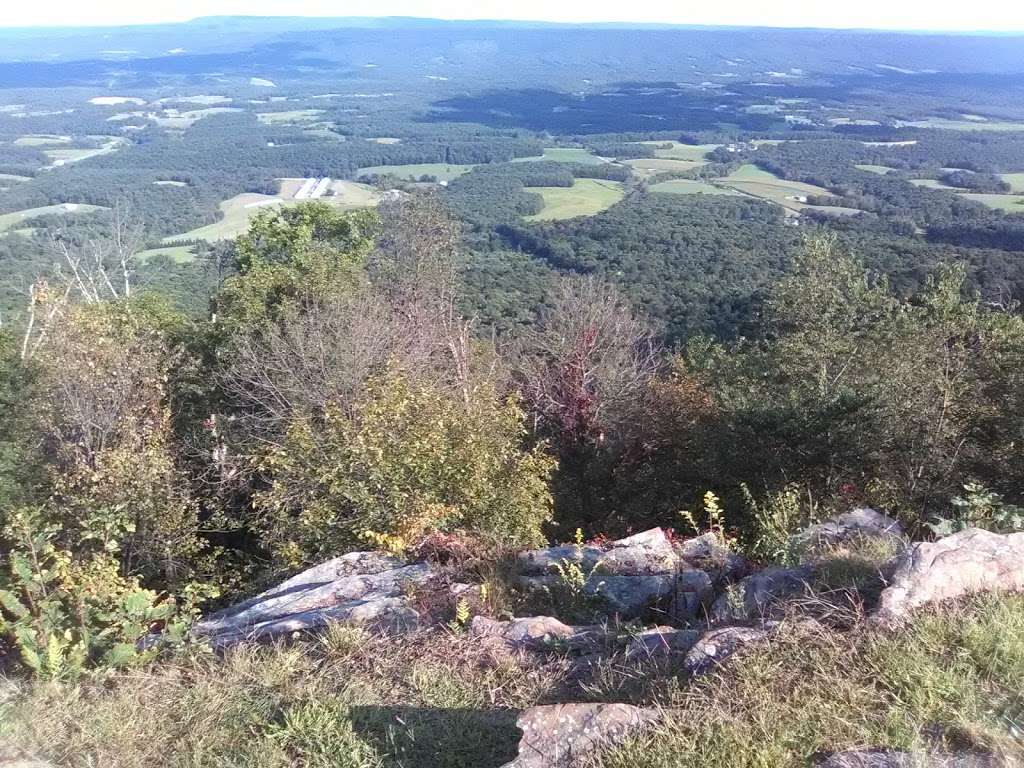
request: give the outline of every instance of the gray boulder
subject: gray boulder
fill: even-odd
[[[517,720],[517,726],[523,733],[519,744],[518,757],[501,768],[564,768],[575,765],[586,755],[621,742],[631,735],[655,723],[660,716],[657,710],[616,703],[611,704],[593,703],[570,703],[533,707],[524,711]]]
[[[635,635],[630,639],[626,649],[625,655],[628,660],[636,659],[660,658],[688,652],[702,636],[698,630],[678,629],[664,626],[645,630]]]
[[[711,532],[685,540],[676,545],[677,553],[688,567],[705,571],[716,585],[737,580],[749,572],[751,565],[743,556],[731,551],[721,543],[717,535]]]
[[[405,565],[398,559],[375,552],[357,552],[344,555],[313,567],[252,598],[211,615],[193,626],[193,634],[219,648],[250,640],[261,640],[321,629],[333,622],[348,622],[391,631],[403,631],[415,628],[420,618],[409,602],[406,591],[409,585],[422,584],[432,576],[431,568],[425,564]]]
[[[858,508],[811,526],[790,538],[790,544],[794,550],[812,558],[819,554],[867,539],[872,539],[890,543],[895,546],[901,546],[905,541],[903,528],[897,520],[870,508]]]
[[[498,639],[510,649],[539,650],[548,650],[557,647],[574,650],[588,650],[600,644],[606,637],[605,631],[599,627],[576,627],[568,625],[553,617],[543,616],[516,618],[506,621],[500,621],[481,616],[475,616],[471,621],[469,629],[470,634],[477,637]]]
[[[662,529],[656,528],[611,543],[603,547],[564,545],[521,553],[517,558],[516,567],[519,585],[532,589],[553,588],[559,583],[559,569],[569,565],[577,565],[585,576],[584,593],[605,600],[610,610],[625,618],[632,618],[640,615],[654,603],[673,594],[678,583],[680,569],[685,568],[682,559]]]
[[[897,622],[905,618],[916,608],[928,604],[988,591],[1024,591],[1024,533],[1002,535],[979,529],[968,529],[930,543],[918,543],[909,548],[899,559],[890,584],[881,595],[876,618],[883,623]]]
[[[696,641],[685,657],[684,666],[691,675],[703,674],[744,647],[764,640],[768,635],[768,629],[753,627],[731,626],[712,630],[706,633]]]
[[[724,623],[762,618],[770,613],[772,607],[783,600],[806,594],[813,570],[806,566],[796,568],[774,567],[766,568],[743,579],[731,587],[714,602],[711,611],[712,620],[717,623]]]

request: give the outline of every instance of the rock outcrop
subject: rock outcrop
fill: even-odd
[[[742,579],[717,598],[711,609],[711,618],[716,623],[722,624],[737,621],[745,621],[762,618],[768,614],[773,605],[787,598],[797,597],[806,593],[813,571],[808,565],[795,568],[775,567],[766,568]]]
[[[320,629],[332,622],[348,622],[391,631],[413,630],[419,623],[419,614],[410,604],[406,591],[409,585],[422,584],[433,575],[428,564],[406,565],[396,558],[373,552],[355,552],[338,557],[309,569],[250,599],[216,613],[197,623],[193,629],[195,635],[208,640],[214,647],[221,648],[246,640],[260,640]]]
[[[899,547],[905,542],[903,529],[899,522],[884,514],[870,508],[858,508],[808,527],[791,538],[791,544],[795,550],[810,558],[829,550],[866,539],[873,539]]]
[[[547,616],[537,616],[500,621],[477,615],[471,621],[469,629],[471,635],[483,638],[491,638],[499,640],[511,649],[540,651],[557,649],[574,650],[589,650],[603,641],[607,634],[599,627],[576,627],[568,625],[555,618]]]
[[[1024,533],[1002,535],[979,529],[968,529],[930,543],[924,542],[913,545],[900,558],[890,584],[881,595],[876,617],[882,623],[893,623],[902,620],[917,607],[950,599],[988,591],[1024,591]]]
[[[662,529],[656,528],[602,546],[590,545],[564,545],[521,553],[517,558],[516,567],[519,585],[532,589],[550,589],[557,586],[560,578],[559,571],[567,566],[577,566],[585,576],[584,593],[606,602],[609,611],[625,618],[636,618],[657,602],[679,596],[674,602],[676,612],[694,616],[704,600],[709,600],[713,592],[711,579],[705,571],[690,566]]]
[[[730,626],[711,630],[698,639],[685,657],[684,666],[691,675],[697,675],[705,673],[744,647],[761,641],[768,636],[768,630],[756,627]]]
[[[657,710],[622,704],[584,703],[570,703],[528,708],[518,717],[517,726],[523,733],[519,745],[518,757],[501,768],[566,768],[575,764],[584,756],[600,748],[610,747],[657,721],[659,714]]]

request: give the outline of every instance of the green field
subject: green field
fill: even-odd
[[[77,215],[90,213],[104,208],[100,206],[81,204],[66,204],[61,204],[34,208],[0,215],[0,231],[8,230],[31,218],[52,214],[65,215]]]
[[[623,198],[621,183],[594,179],[576,179],[572,187],[542,187],[528,188],[527,191],[539,193],[544,198],[544,208],[540,213],[525,218],[532,221],[559,220],[595,214],[606,209]]]
[[[962,197],[981,203],[991,208],[1008,212],[1017,213],[1024,213],[1024,195],[1002,194],[970,193],[961,193]]]
[[[152,114],[148,116],[155,121],[160,127],[175,129],[187,129],[199,120],[210,115],[244,111],[239,108],[231,107],[212,107],[208,108],[181,112],[175,109],[168,109],[161,115]]]
[[[752,164],[744,164],[730,175],[716,181],[716,183],[747,195],[760,198],[779,205],[790,211],[797,212],[809,206],[798,198],[816,196],[832,196],[825,188],[801,182],[782,179]]]
[[[169,258],[176,263],[188,263],[195,260],[195,254],[192,246],[170,246],[151,249],[137,253],[137,258],[142,261],[146,261],[154,257],[160,256],[164,256]]]
[[[650,191],[674,194],[699,194],[722,195],[738,195],[739,193],[710,183],[696,180],[678,179],[659,183],[650,187]]]
[[[31,179],[31,177],[16,175],[14,174],[0,173],[0,183],[7,182],[20,182],[27,181]]]
[[[102,146],[89,148],[72,148],[50,149],[44,150],[44,154],[51,159],[53,165],[58,166],[81,161],[89,158],[106,154],[115,151],[126,143],[125,139],[114,137],[103,137],[107,140]]]
[[[686,171],[707,164],[703,161],[697,161],[662,158],[642,158],[622,161],[624,164],[630,166],[636,174],[642,178],[646,178],[667,171]]]
[[[402,179],[410,179],[417,180],[424,175],[436,176],[439,181],[449,181],[468,172],[473,169],[474,165],[466,165],[435,163],[428,164],[390,165],[366,167],[359,169],[357,176],[365,174],[381,175],[390,174]]]
[[[904,126],[926,128],[938,128],[950,130],[971,131],[1024,131],[1024,123],[1018,122],[978,120],[953,120],[937,117],[926,118],[926,119],[910,121],[897,121],[897,126]]]
[[[707,153],[722,145],[716,144],[693,145],[672,141],[668,142],[662,141],[648,141],[640,143],[656,146],[655,155],[659,158],[683,160],[698,162],[705,162]],[[660,148],[664,145],[672,145],[668,148]]]
[[[910,182],[916,186],[934,189],[937,189],[953,191],[959,191],[959,188],[946,185],[935,179],[911,179]]]
[[[606,160],[595,155],[585,148],[561,147],[545,148],[542,156],[516,158],[511,162],[520,162],[543,161],[586,164],[591,165],[600,165],[606,163]]]
[[[1004,174],[1001,174],[1002,179],[1011,185],[1011,190],[1014,192],[1024,192],[1024,173],[1008,173]]]
[[[13,144],[16,146],[31,147],[48,146],[71,143],[71,136],[62,135],[44,134],[34,134],[20,137],[14,140]]]
[[[289,206],[299,204],[304,201],[285,200],[280,197],[251,193],[244,193],[222,202],[219,207],[223,217],[218,221],[182,234],[164,238],[163,243],[168,244],[181,240],[205,240],[210,242],[234,238],[246,231],[252,218],[262,211],[282,205]],[[346,181],[336,181],[331,185],[336,194],[329,196],[325,196],[316,200],[346,210],[370,207],[379,202],[379,194],[368,186]],[[285,182],[293,182],[297,180],[282,180],[282,190],[287,189]]]
[[[318,109],[302,109],[287,111],[258,113],[257,116],[260,122],[271,125],[276,124],[282,124],[312,122],[317,120],[325,111]]]
[[[854,167],[860,170],[869,172],[881,175],[885,175],[894,169],[888,166],[880,165],[862,164],[858,164]]]

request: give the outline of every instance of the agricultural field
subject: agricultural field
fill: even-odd
[[[936,179],[911,179],[910,182],[916,186],[927,188],[959,192],[959,188],[947,185]]]
[[[1024,193],[1024,173],[1007,173],[1001,175],[1002,179],[1011,185],[1012,192],[1017,193]]]
[[[51,160],[53,166],[58,167],[70,163],[79,162],[86,159],[110,153],[115,151],[126,143],[124,139],[115,137],[107,139],[101,147],[79,148],[64,148],[43,150],[45,155]]]
[[[972,119],[954,120],[938,117],[931,117],[920,120],[906,121],[897,121],[897,126],[928,128],[936,128],[949,130],[968,131],[1024,131],[1024,123],[1008,121],[992,121],[985,119]]]
[[[1011,213],[1024,213],[1024,195],[1016,194],[964,193],[960,193],[962,197],[981,203],[993,209],[1000,210]]]
[[[673,141],[646,141],[642,143],[656,146],[655,153],[657,158],[684,160],[694,162],[706,162],[706,154],[721,146],[717,144],[692,145]]]
[[[626,165],[630,166],[637,175],[644,179],[662,172],[671,171],[686,171],[707,164],[703,161],[697,161],[661,158],[642,158],[622,161]]]
[[[895,169],[888,166],[867,164],[858,164],[854,166],[860,170],[869,172],[881,175],[885,175]]]
[[[745,164],[728,176],[717,180],[715,183],[748,195],[766,200],[781,206],[789,211],[796,212],[808,207],[806,199],[811,196],[831,196],[830,192],[822,187],[795,181],[785,180],[752,164]]]
[[[270,125],[281,124],[306,123],[318,120],[325,111],[318,109],[301,109],[299,110],[273,112],[265,112],[257,113],[257,117],[261,123]]]
[[[650,187],[650,191],[673,194],[698,194],[721,195],[739,195],[739,193],[730,189],[717,186],[711,183],[697,180],[677,179],[658,183]]]
[[[90,213],[103,209],[102,206],[83,204],[65,203],[61,204],[39,207],[0,215],[0,232],[14,228],[18,225],[30,219],[47,215],[78,215]]]
[[[20,182],[29,181],[31,177],[12,174],[4,173],[0,173],[0,183],[16,182]]]
[[[181,112],[175,109],[168,109],[159,114],[151,113],[146,116],[161,127],[173,129],[187,129],[199,120],[211,115],[217,114],[244,111],[239,108],[231,107],[211,107],[202,109]]]
[[[473,169],[474,165],[466,165],[435,163],[427,163],[423,164],[395,165],[376,166],[360,168],[357,175],[392,175],[402,179],[409,179],[416,180],[425,175],[437,177],[438,181],[449,181],[468,172]]]
[[[552,162],[575,163],[590,165],[599,165],[609,162],[606,158],[598,157],[585,148],[561,147],[545,148],[541,156],[516,158],[511,162],[548,161]]]
[[[64,135],[42,134],[21,136],[13,141],[14,146],[29,147],[36,147],[58,145],[71,143],[72,137]]]
[[[393,137],[375,137],[367,139],[378,144],[387,145],[391,145],[401,143],[401,138]]]
[[[153,182],[154,185],[163,186],[186,187],[189,185],[184,182],[173,180],[158,180]]]
[[[303,179],[282,179],[281,196],[274,196],[252,193],[243,193],[220,203],[219,207],[222,217],[219,221],[181,234],[164,238],[163,244],[172,244],[181,240],[205,240],[211,242],[234,238],[246,231],[252,218],[268,207],[296,205],[303,201],[294,200],[295,191],[302,185]],[[379,192],[365,185],[347,181],[333,181],[330,185],[330,194],[316,200],[347,210],[375,206],[379,201]]]
[[[177,263],[189,263],[195,260],[195,254],[192,246],[184,245],[178,245],[151,249],[137,253],[137,258],[144,262],[155,257],[166,257]]]
[[[524,218],[531,221],[559,220],[596,214],[608,208],[623,198],[623,193],[621,183],[595,179],[576,179],[572,187],[542,187],[528,188],[528,192],[536,192],[544,198],[544,208],[540,213]]]

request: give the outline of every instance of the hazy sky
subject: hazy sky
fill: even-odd
[[[706,0],[644,0],[637,2],[602,0],[410,0],[190,0],[53,0],[37,3],[12,0],[6,4],[0,22],[1,26],[119,24],[179,21],[206,15],[409,16],[457,19],[521,19],[572,22],[622,21],[697,24],[779,26],[852,27],[903,29],[1024,31],[1024,3],[1020,0],[980,0],[974,3],[955,0],[791,0],[775,3],[762,0],[731,0],[725,3]]]

